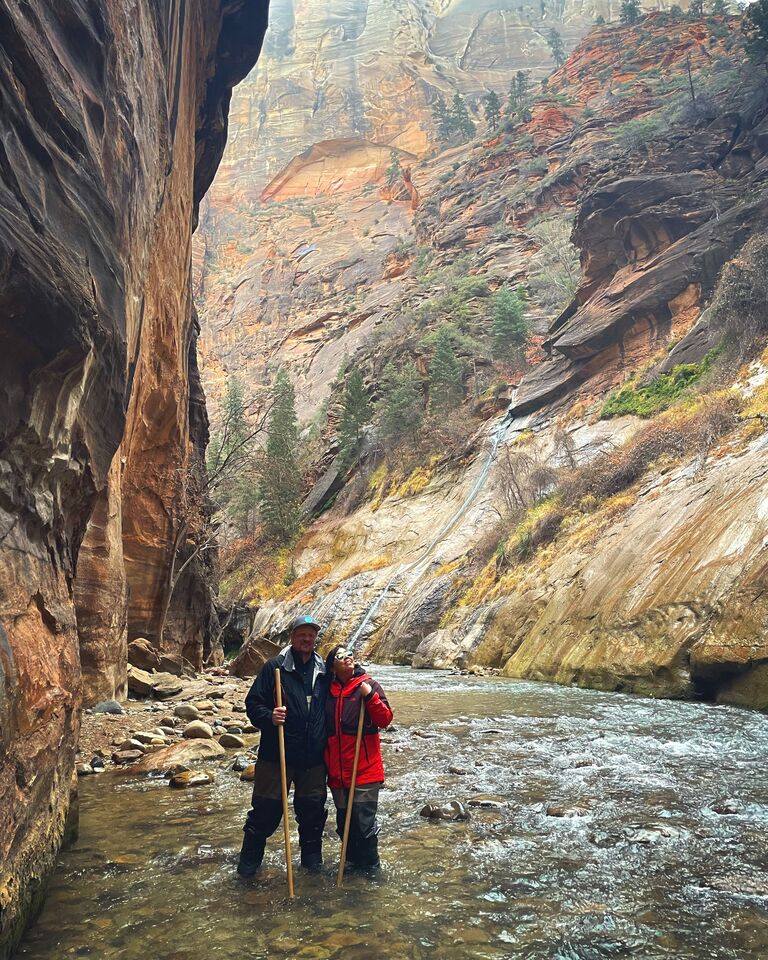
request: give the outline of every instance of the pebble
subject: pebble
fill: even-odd
[[[245,743],[242,738],[231,733],[223,733],[219,738],[219,743],[224,747],[228,749],[241,749],[245,747]]]
[[[461,801],[453,800],[443,804],[439,804],[435,802],[428,802],[420,811],[420,816],[431,819],[451,821],[468,820],[471,816]]]
[[[198,771],[193,771],[189,770],[174,774],[170,779],[169,783],[171,787],[178,788],[192,787],[206,785],[213,783],[215,778],[213,773],[204,770]]]
[[[184,727],[183,732],[184,738],[191,739],[201,738],[209,739],[213,739],[213,731],[210,725],[201,720],[193,720]]]
[[[175,716],[184,720],[197,720],[200,716],[200,711],[193,704],[180,704],[175,707],[174,712]]]
[[[196,702],[195,706],[200,713],[207,713],[214,712],[216,709],[215,705],[212,701],[208,700],[203,700]]]

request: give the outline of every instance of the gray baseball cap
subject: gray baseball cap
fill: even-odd
[[[298,629],[302,627],[309,627],[319,632],[321,628],[320,624],[315,621],[310,615],[302,615],[295,618],[290,625],[290,632],[291,634]]]

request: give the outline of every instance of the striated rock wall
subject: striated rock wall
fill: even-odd
[[[82,0],[0,0],[0,499],[0,956],[5,958],[40,898],[65,831],[83,687],[89,700],[124,691],[125,636],[146,625],[168,567],[171,513],[193,452],[192,432],[202,430],[198,397],[189,398],[194,326],[190,292],[190,242],[197,204],[209,184],[223,150],[230,90],[256,60],[266,24],[266,2]]]

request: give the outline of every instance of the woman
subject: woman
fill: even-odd
[[[337,833],[343,838],[349,790],[351,780],[360,710],[365,710],[365,715],[346,857],[348,865],[373,868],[379,866],[378,847],[379,828],[376,818],[379,791],[384,779],[384,769],[381,756],[378,730],[386,727],[392,722],[393,714],[381,685],[355,663],[353,653],[338,645],[328,655],[326,662],[329,690],[326,705],[326,725],[328,737],[325,753],[328,781],[337,811]]]

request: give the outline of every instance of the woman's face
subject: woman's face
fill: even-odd
[[[353,673],[355,664],[353,654],[344,648],[340,648],[335,655],[333,667],[334,674],[340,681],[345,682],[350,679]]]

